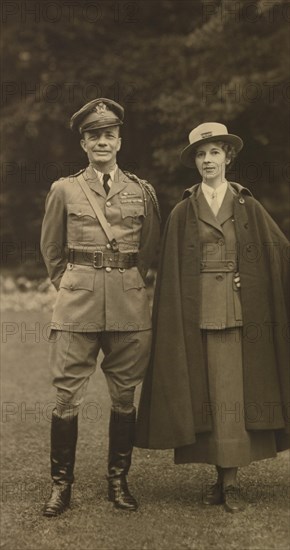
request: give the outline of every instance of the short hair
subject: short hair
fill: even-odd
[[[229,143],[224,142],[224,141],[221,140],[216,142],[221,148],[225,151],[226,159],[230,161],[228,165],[227,163],[226,169],[230,169],[229,168],[233,163],[238,154],[234,146]]]

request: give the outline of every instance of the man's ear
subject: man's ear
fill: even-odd
[[[120,151],[122,143],[122,139],[120,136],[118,139],[117,151]]]
[[[80,140],[80,144],[82,148],[86,153],[87,151],[87,146],[85,140],[83,138]]]

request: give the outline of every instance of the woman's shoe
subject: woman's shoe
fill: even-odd
[[[240,489],[236,486],[230,485],[223,488],[223,495],[224,507],[226,511],[232,513],[236,513],[244,510],[245,508],[245,503],[242,497],[241,498]]]
[[[223,499],[222,486],[220,483],[215,483],[214,485],[208,486],[205,487],[205,491],[203,492],[202,503],[206,505],[216,505],[221,504],[223,503]]]

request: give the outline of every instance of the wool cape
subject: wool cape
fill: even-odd
[[[198,211],[196,197],[199,184],[185,191],[183,200],[172,210],[165,228],[156,285],[153,309],[153,342],[150,362],[143,385],[138,414],[135,445],[139,447],[158,449],[176,448],[193,444],[198,433],[212,431],[211,415],[207,414],[210,401],[206,368],[199,323],[200,301],[200,247],[198,231]],[[254,199],[249,190],[232,181],[230,185],[234,195],[234,218],[236,230],[238,267],[241,284],[241,300],[243,316],[242,339],[245,425],[247,430],[275,430],[277,450],[289,449],[289,397],[290,393],[289,358],[289,242],[260,203]]]

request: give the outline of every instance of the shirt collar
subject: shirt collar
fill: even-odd
[[[116,172],[118,168],[118,165],[116,164],[113,169],[109,172],[110,178],[109,182],[108,180],[109,186],[114,180],[114,179]],[[101,182],[103,183],[103,177],[104,173],[99,171],[94,167],[93,168]]]
[[[226,193],[228,185],[228,181],[224,181],[217,189],[213,189],[211,186],[207,185],[204,181],[203,183],[202,181],[201,188],[203,192],[207,197],[212,198],[213,193],[215,192],[218,199],[222,200],[224,197]]]

